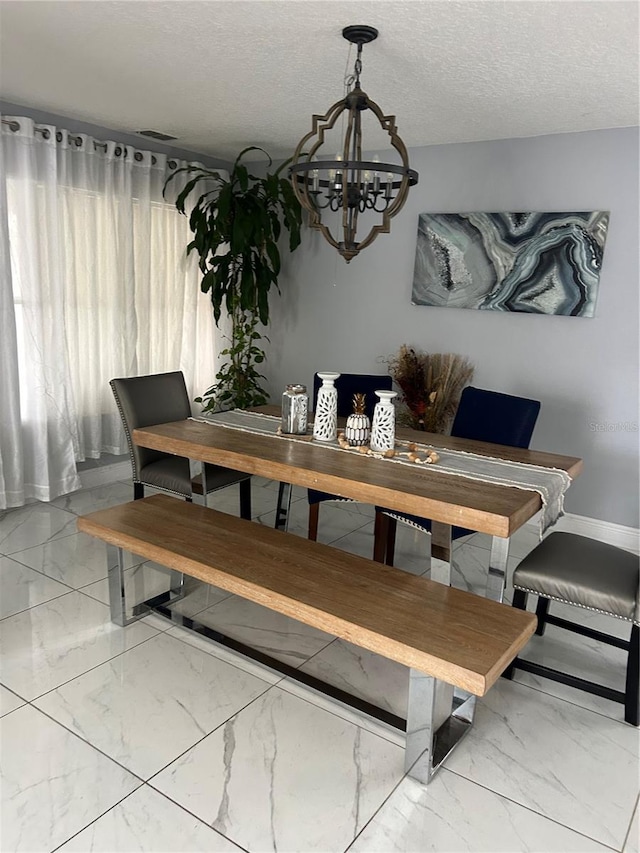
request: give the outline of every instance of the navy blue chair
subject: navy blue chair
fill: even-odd
[[[365,412],[372,420],[374,408],[379,399],[375,396],[375,390],[391,390],[393,381],[391,376],[387,374],[378,375],[362,374],[342,374],[335,382],[338,397],[337,406],[338,417],[346,418],[353,410],[353,398],[356,393],[365,393]],[[319,510],[321,502],[349,500],[332,494],[308,488],[309,515],[308,538],[315,541],[317,537],[319,518]],[[315,373],[313,392],[313,408],[315,412],[318,391],[323,381]]]
[[[541,405],[538,401],[468,386],[463,391],[451,431],[452,436],[525,449],[529,446]],[[374,559],[393,566],[397,522],[401,521],[425,533],[430,533],[431,520],[393,511],[376,506],[376,516],[374,550]],[[469,529],[453,526],[452,540],[475,532]],[[387,516],[389,522],[382,524],[381,515]]]

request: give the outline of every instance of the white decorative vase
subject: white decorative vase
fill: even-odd
[[[395,408],[392,400],[398,395],[393,391],[380,390],[374,392],[381,399],[376,405],[374,411],[370,444],[371,450],[381,452],[388,450],[394,449],[395,443]]]
[[[318,377],[322,380],[322,385],[318,391],[314,418],[313,439],[320,441],[335,441],[337,437],[337,392],[334,383],[341,373],[318,373]]]

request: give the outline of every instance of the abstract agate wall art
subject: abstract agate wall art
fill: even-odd
[[[609,211],[589,212],[420,214],[412,295],[412,304],[487,310],[592,317],[594,313],[609,217]]]

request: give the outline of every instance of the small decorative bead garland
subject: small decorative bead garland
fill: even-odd
[[[344,449],[354,450],[363,455],[372,456],[379,459],[390,459],[396,457],[406,457],[408,460],[417,464],[430,464],[438,462],[440,458],[439,454],[434,450],[428,450],[424,451],[422,456],[418,451],[418,447],[415,443],[411,442],[406,443],[407,451],[392,449],[380,452],[375,451],[367,446],[360,446],[356,448],[351,447],[341,431],[339,432],[337,440],[340,447]]]
[[[337,442],[341,449],[346,450],[379,459],[391,459],[395,457],[403,457],[416,464],[432,464],[436,463],[440,460],[440,456],[435,450],[429,449],[421,451],[415,442],[396,441],[396,445],[403,445],[407,447],[406,451],[391,449],[382,452],[374,451],[370,447],[365,445],[355,446],[350,445],[344,434],[344,431],[340,430],[337,436]],[[276,433],[279,437],[283,435],[281,427],[277,427]],[[292,436],[286,435],[287,439]]]

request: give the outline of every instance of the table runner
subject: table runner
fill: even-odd
[[[564,513],[564,496],[571,483],[571,478],[565,470],[509,461],[465,451],[457,451],[417,442],[397,441],[395,456],[386,459],[382,453],[372,453],[371,457],[392,463],[414,466],[418,463],[407,457],[410,452],[421,459],[428,450],[435,450],[440,458],[438,462],[432,463],[438,472],[480,481],[539,492],[543,504],[539,527],[540,538]],[[310,429],[308,435],[280,435],[281,418],[270,415],[242,410],[232,410],[191,419],[196,421],[255,434],[278,436],[280,440],[309,443],[312,437]],[[343,448],[336,442],[316,442],[316,446],[332,451],[361,454],[358,448]]]

